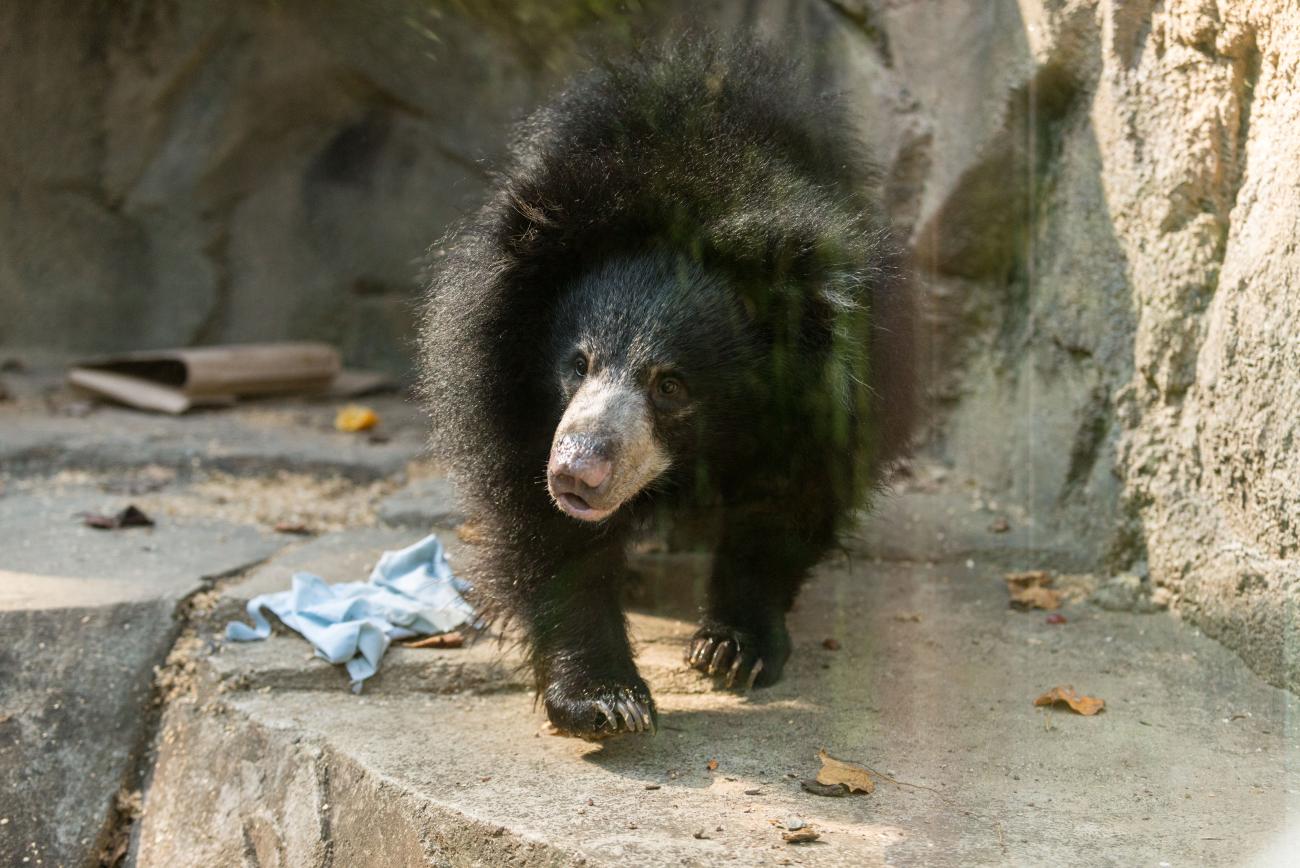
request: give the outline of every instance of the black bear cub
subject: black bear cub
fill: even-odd
[[[558,730],[587,737],[655,729],[656,706],[634,663],[620,601],[628,537],[634,527],[665,515],[709,529],[715,541],[708,602],[685,659],[723,688],[768,685],[778,680],[792,648],[784,620],[809,569],[823,556],[906,444],[913,403],[912,302],[871,192],[874,181],[830,100],[818,99],[794,67],[760,46],[728,47],[699,38],[596,68],[522,125],[509,164],[485,207],[461,227],[434,268],[420,342],[436,448],[482,532],[465,571],[488,614],[513,619],[523,628],[546,711]]]

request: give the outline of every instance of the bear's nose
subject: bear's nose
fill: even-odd
[[[612,463],[602,456],[588,453],[562,453],[553,456],[548,470],[556,486],[577,493],[584,493],[583,489],[596,494],[609,479],[612,471]]]

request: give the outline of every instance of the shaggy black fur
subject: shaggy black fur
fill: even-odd
[[[620,603],[627,533],[646,511],[714,515],[716,558],[707,611],[687,654],[692,665],[732,683],[772,683],[791,651],[784,619],[808,570],[834,544],[836,532],[869,497],[884,465],[905,449],[913,410],[912,302],[870,190],[874,181],[831,100],[809,100],[807,80],[770,50],[694,40],[599,67],[522,125],[512,160],[486,206],[462,227],[435,268],[422,333],[425,384],[437,445],[485,539],[466,570],[490,613],[515,617],[524,626],[547,712],[558,729],[585,736],[649,728],[656,713],[648,689],[635,668]],[[547,453],[571,391],[559,373],[581,339],[620,353],[636,345],[640,364],[670,359],[689,382],[693,411],[686,416],[656,415],[655,435],[673,458],[669,472],[602,523],[580,522],[556,509],[546,490]]]

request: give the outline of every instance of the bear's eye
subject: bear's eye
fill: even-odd
[[[673,375],[665,375],[658,378],[655,389],[658,396],[675,402],[684,399],[686,395],[686,388],[684,382],[680,377]]]
[[[571,368],[574,374],[579,377],[585,377],[588,372],[588,360],[584,353],[579,352],[575,354],[571,362]]]

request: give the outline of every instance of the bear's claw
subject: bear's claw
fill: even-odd
[[[553,683],[546,691],[545,705],[548,717],[554,727],[562,733],[588,739],[600,739],[624,733],[655,733],[657,729],[657,711],[648,690],[643,684],[632,687],[612,686],[578,691],[568,691]]]
[[[779,680],[784,663],[789,656],[789,640],[783,626],[777,625],[768,631],[757,634],[709,621],[700,627],[687,647],[686,663],[700,672],[718,679],[721,686],[729,689],[737,687],[747,690],[756,686],[767,686]]]

